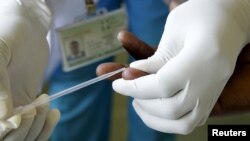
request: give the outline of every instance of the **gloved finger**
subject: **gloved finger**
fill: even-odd
[[[117,37],[120,42],[121,42],[123,46],[132,57],[137,60],[141,59],[145,59],[151,56],[155,53],[155,49],[150,46],[144,42],[140,40],[131,33],[126,31],[120,31]]]
[[[114,90],[119,93],[124,95],[129,96],[140,99],[150,99],[163,98],[167,98],[172,96],[176,94],[180,91],[185,87],[187,81],[185,73],[178,73],[176,72],[181,72],[183,69],[178,61],[179,59],[174,58],[169,61],[166,65],[155,74],[153,74],[145,76],[132,80],[127,80],[119,79],[115,81],[114,81],[112,85]]]
[[[17,129],[19,126],[21,122],[21,115],[16,115],[14,116],[13,116],[6,120],[1,120],[0,123],[0,140],[2,140],[8,133],[14,129]]]
[[[36,113],[36,109],[33,109],[29,111],[24,113],[25,114],[21,115],[21,124],[17,129],[12,131],[8,134],[6,136],[4,139],[4,141],[24,141],[31,127],[35,117]]]
[[[47,141],[54,129],[60,118],[60,112],[56,109],[52,110],[51,109],[48,113],[48,115],[46,119],[46,121],[44,125],[43,129],[40,133],[36,140],[37,141]]]
[[[196,103],[192,101],[188,101],[189,104],[186,104],[187,98],[184,94],[181,94],[184,92],[180,92],[174,96],[169,98],[155,99],[146,99],[148,100],[135,99],[134,102],[138,106],[145,111],[150,114],[157,117],[164,118],[171,120],[175,120],[178,119],[184,115],[188,113],[193,109],[194,109]],[[157,109],[159,110],[154,110]]]
[[[34,120],[32,125],[26,137],[25,136],[25,141],[34,141],[38,136],[42,130],[44,126],[45,122],[49,109],[49,103],[48,103],[37,107],[36,109],[37,113]],[[35,101],[43,99],[45,99],[49,96],[45,94],[41,95],[35,100]]]
[[[136,98],[143,99],[152,99],[162,97],[164,97],[164,94],[159,87],[159,84],[160,86],[157,76],[156,78],[156,74],[152,74],[133,80],[127,80],[121,79],[115,80],[112,84],[113,89],[118,93]]]
[[[195,121],[200,121],[200,120],[202,117],[202,115],[199,115],[198,107],[199,103],[197,102],[196,106],[191,112],[184,115],[180,118],[175,120],[173,120],[157,117],[148,113],[142,109],[135,103],[133,101],[133,106],[136,112],[146,125],[151,128],[157,130],[161,132],[170,133],[184,134],[188,134],[197,126],[197,122]]]

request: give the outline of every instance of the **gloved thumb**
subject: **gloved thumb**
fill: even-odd
[[[12,117],[11,117],[5,121],[6,120],[0,120],[0,140],[2,140],[3,136],[4,138],[6,134],[7,135],[11,130],[16,129],[18,128],[21,122],[21,115],[16,115]]]
[[[130,67],[143,71],[149,73],[155,73],[164,65],[172,58],[176,55],[175,50],[173,52],[173,50],[175,43],[173,39],[169,37],[171,37],[168,32],[164,31],[164,33],[163,34],[157,50],[156,51],[153,56],[152,56],[147,59],[136,61],[130,64]]]
[[[160,48],[158,48],[158,49],[153,56],[152,56],[147,59],[139,60],[131,63],[130,66],[132,68],[133,68],[149,73],[156,73],[169,59],[168,57],[164,56]]]

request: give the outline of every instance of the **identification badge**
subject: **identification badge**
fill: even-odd
[[[72,25],[62,27],[57,30],[61,48],[63,64],[63,70],[66,72],[71,71],[76,69],[112,56],[120,52],[124,51],[121,44],[117,39],[118,32],[125,29],[127,25],[127,19],[126,14],[124,9],[120,9],[110,12],[106,13],[102,15],[98,15],[90,19],[84,21],[78,22]]]

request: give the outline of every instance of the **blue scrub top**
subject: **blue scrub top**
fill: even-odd
[[[120,0],[100,0],[98,4],[99,9],[100,8],[107,7],[108,9],[112,9],[115,7],[120,6],[121,2],[125,2],[125,3],[127,10],[128,17],[129,23],[129,31],[131,32],[143,41],[154,47],[157,47],[164,29],[165,22],[168,14],[168,9],[167,5],[162,1],[164,0],[124,0],[126,1]]]

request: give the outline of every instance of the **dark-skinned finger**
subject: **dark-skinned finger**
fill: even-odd
[[[99,65],[96,70],[96,74],[99,76],[110,72],[113,71],[117,70],[121,68],[126,67],[126,68],[123,72],[113,76],[108,79],[110,80],[115,80],[121,78],[125,79],[126,80],[132,80],[143,76],[148,75],[148,73],[132,68],[126,66],[121,64],[115,63],[104,63],[100,65]]]
[[[118,38],[120,42],[121,42],[123,46],[132,57],[137,60],[144,59],[145,59],[153,55],[155,51],[155,49],[148,45],[144,42],[140,40],[131,33],[126,31],[120,31],[118,35]]]
[[[125,69],[122,74],[122,78],[126,80],[131,80],[144,76],[149,74],[145,72],[140,70],[129,67]]]
[[[108,62],[110,63],[104,63],[99,65],[96,70],[96,74],[99,76],[113,71],[117,70],[121,68],[126,67],[126,65],[124,65],[116,63]],[[109,80],[114,80],[118,79],[122,77],[122,73],[118,73],[120,74],[117,74],[109,78]]]

